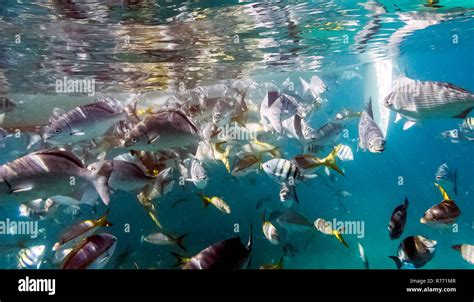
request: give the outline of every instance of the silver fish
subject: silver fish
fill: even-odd
[[[196,187],[200,189],[204,189],[207,185],[208,179],[206,171],[200,161],[196,159],[192,158],[186,158],[183,162],[178,164],[179,165],[179,169],[181,176],[186,181],[192,182]]]
[[[46,248],[45,245],[39,245],[28,248],[24,248],[19,251],[17,256],[18,264],[18,269],[39,269],[43,260]]]
[[[264,172],[273,180],[278,183],[287,183],[293,186],[298,181],[313,177],[313,175],[304,175],[301,171],[292,161],[280,158],[276,158],[265,162],[262,165]]]
[[[436,173],[435,174],[436,181],[441,184],[445,188],[447,184],[451,184],[454,194],[457,195],[457,183],[458,171],[456,168],[454,171],[450,169],[446,163],[443,163],[438,169]]]
[[[351,119],[353,118],[360,117],[361,113],[362,112],[355,112],[349,109],[342,109],[340,112],[336,113],[336,114],[332,121],[336,123],[340,123]]]
[[[310,144],[314,144],[320,146],[334,145],[335,140],[336,140],[342,131],[343,127],[342,125],[336,123],[330,122],[328,122],[316,130],[313,138]]]
[[[464,244],[460,245],[456,245],[452,246],[453,249],[459,251],[461,254],[462,258],[466,260],[468,263],[473,264],[474,264],[474,245]]]
[[[142,241],[144,241],[151,244],[158,245],[176,245],[178,246],[185,251],[187,251],[188,250],[184,247],[183,242],[184,238],[189,234],[187,233],[177,237],[161,232],[156,232],[158,233],[153,233],[142,237]]]
[[[365,268],[365,269],[369,269],[369,263],[364,247],[359,243],[358,242],[359,253]]]
[[[280,243],[280,236],[277,229],[275,227],[271,222],[264,220],[262,227],[262,231],[263,231],[265,237],[271,244],[276,245]]]
[[[359,146],[364,150],[368,149],[371,153],[379,153],[384,151],[385,147],[385,140],[382,133],[380,129],[376,123],[373,119],[372,105],[372,101],[370,98],[366,108],[363,112],[362,112],[358,127],[359,131]]]
[[[37,220],[48,219],[56,212],[59,207],[59,205],[50,198],[45,200],[43,199],[38,199],[27,202],[20,205],[19,208],[20,216],[27,217],[31,219]]]
[[[396,266],[400,269],[404,265],[410,268],[420,268],[424,266],[428,262],[432,259],[436,251],[437,241],[426,238],[418,235],[419,236],[410,236],[404,239],[398,248],[398,256],[388,256],[395,262]]]
[[[317,76],[312,76],[309,83],[304,80],[304,79],[300,77],[299,79],[303,88],[303,95],[307,93],[308,92],[310,92],[313,97],[316,98],[325,91],[326,91],[327,88],[323,81]]]
[[[32,153],[8,163],[0,167],[0,197],[3,202],[12,201],[16,201],[20,198],[24,200],[46,199],[59,196],[75,196],[86,186],[92,183],[96,189],[102,200],[106,204],[110,202],[109,189],[107,183],[107,179],[86,169],[83,164],[74,154],[61,150],[45,150]]]
[[[56,113],[50,120],[48,125],[43,128],[43,139],[47,142],[58,144],[70,144],[88,140],[102,136],[117,122],[126,120],[129,114],[127,110],[116,100],[109,98],[105,98],[94,103],[80,106],[73,109],[67,112],[61,113]]]
[[[392,91],[385,99],[384,105],[390,109],[409,119],[416,120],[434,118],[465,118],[468,113],[474,108],[474,94],[464,89],[445,82],[421,81],[410,79],[406,77],[402,77],[395,80]]]
[[[287,185],[286,183],[282,183],[280,187],[280,191],[279,196],[282,203],[286,208],[290,208],[295,203],[293,202],[299,203],[299,200],[296,191],[296,186],[292,185]]]
[[[307,220],[304,216],[293,210],[287,208],[283,213],[277,212],[271,214],[271,218],[272,217],[276,216],[276,222],[281,226],[287,230],[291,232],[302,232],[310,230],[314,230],[314,224]]]
[[[164,110],[149,116],[143,121],[137,124],[129,133],[128,137],[125,141],[125,148],[136,150],[150,151],[165,150],[171,148],[177,148],[187,146],[191,144],[196,143],[200,140],[198,129],[191,119],[182,112],[178,110]]]
[[[97,235],[93,235],[87,238],[77,245],[66,257],[62,265],[62,269],[100,269],[106,266],[108,262],[113,255],[117,244],[117,239],[115,236],[108,234],[99,234]]]
[[[291,138],[295,138],[301,141],[314,140],[315,138],[314,130],[298,115],[296,114],[285,120],[281,122],[284,129],[286,135]]]
[[[271,131],[273,130],[278,133],[282,133],[283,129],[282,121],[298,113],[299,104],[295,100],[295,99],[285,94],[274,91],[269,91],[262,102],[260,108],[260,115],[261,119],[265,132]]]

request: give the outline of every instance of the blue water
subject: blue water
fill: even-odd
[[[231,79],[250,79],[259,84],[271,83],[284,91],[284,81],[295,82],[295,93],[302,94],[299,76],[309,81],[312,75],[318,75],[329,89],[321,96],[328,102],[310,116],[309,124],[317,129],[343,108],[360,111],[370,96],[374,100],[383,99],[376,87],[385,82],[383,77],[377,79],[374,69],[382,61],[391,61],[390,76],[403,74],[413,79],[448,82],[474,92],[474,5],[472,1],[440,0],[441,8],[424,7],[425,1],[379,1],[388,11],[381,16],[381,26],[367,42],[366,52],[353,51],[354,37],[373,17],[356,1],[293,1],[257,3],[232,1],[141,1],[136,5],[111,4],[89,1],[73,7],[61,5],[61,1],[32,1],[27,5],[8,0],[0,7],[0,94],[22,101],[22,112],[7,112],[1,120],[0,126],[10,130],[35,125],[37,120],[47,120],[56,106],[69,110],[79,104],[75,96],[55,96],[54,81],[65,76],[97,79],[97,91],[127,94],[176,91],[180,82],[190,88]],[[350,146],[354,153],[354,161],[338,162],[347,177],[337,176],[334,183],[325,175],[297,186],[300,202],[292,207],[311,221],[321,217],[329,220],[364,222],[364,238],[357,238],[356,234],[344,235],[350,247],[345,249],[334,237],[315,232],[288,234],[275,223],[283,239],[280,245],[272,245],[263,237],[261,211],[256,210],[256,203],[266,199],[267,212],[281,208],[278,196],[279,186],[262,171],[237,178],[228,174],[221,163],[205,166],[211,181],[203,191],[206,195],[222,197],[231,207],[232,214],[224,215],[212,207],[204,208],[196,195],[197,189],[190,185],[184,189],[178,186],[156,203],[160,221],[168,232],[175,234],[191,233],[184,241],[190,256],[218,241],[236,236],[246,242],[253,223],[252,269],[279,260],[284,243],[290,243],[300,252],[293,257],[285,257],[284,269],[364,269],[356,243],[363,244],[372,269],[397,268],[388,256],[395,255],[401,240],[409,235],[421,235],[438,241],[436,255],[424,268],[450,269],[473,268],[451,246],[455,244],[474,244],[473,161],[473,142],[453,143],[440,138],[440,132],[458,127],[460,119],[424,121],[405,131],[391,112],[387,126],[385,151],[379,155],[357,150],[358,119],[344,123],[347,135],[340,138],[337,142]],[[117,192],[112,197],[109,219],[114,225],[102,230],[118,237],[118,247],[106,268],[169,268],[176,262],[170,251],[181,252],[176,246],[157,246],[141,242],[140,238],[158,230],[137,201],[134,193]],[[455,199],[462,212],[457,232],[441,231],[418,222],[428,208],[441,201],[441,195],[434,185],[436,169],[443,163],[458,169],[459,191]],[[45,244],[48,250],[45,259],[53,257],[50,249],[64,229],[74,221],[97,218],[107,210],[100,204],[95,209],[82,205],[79,216],[61,212],[53,219],[39,221],[39,227],[45,230],[38,239],[26,241],[28,246]],[[387,229],[392,210],[406,197],[410,200],[406,227],[400,240],[390,240]],[[396,44],[398,51],[386,49],[391,37],[408,22],[402,14],[419,15],[411,19],[426,20],[437,15],[439,23],[412,32]],[[10,139],[0,153],[0,163],[5,163],[27,153],[23,137],[21,141]],[[272,143],[279,146],[286,159],[301,153],[296,140],[275,138]],[[7,204],[0,207],[0,219],[19,219],[17,205]],[[15,252],[7,251],[10,258],[0,259],[0,268],[16,267]],[[335,189],[350,192],[351,196],[341,199],[325,186],[328,182]],[[18,237],[0,235],[0,245],[19,241]],[[355,71],[360,76],[344,80],[345,71]],[[249,96],[249,102],[261,104],[256,93]],[[188,199],[172,209],[173,201]],[[15,43],[15,34],[21,34],[21,43]],[[117,261],[121,253],[128,253],[122,262]],[[41,267],[54,268],[47,260]],[[381,111],[374,109],[379,122]],[[237,34],[240,43],[232,42]]]

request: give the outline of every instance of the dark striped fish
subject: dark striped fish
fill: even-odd
[[[43,260],[46,248],[45,245],[37,245],[39,246],[34,246],[30,248],[24,248],[19,251],[17,255],[18,265],[18,269],[39,269]]]
[[[288,183],[293,186],[296,182],[305,178],[305,175],[302,174],[300,169],[292,161],[280,158],[275,158],[277,159],[272,159],[262,164],[262,168],[269,177],[278,183]]]
[[[218,242],[208,247],[200,252],[196,255],[190,258],[183,257],[175,253],[171,253],[177,258],[177,265],[182,265],[182,269],[201,270],[218,270],[222,271],[239,269],[249,262],[251,250],[252,250],[252,232],[251,230],[249,240],[247,246],[242,244],[240,236]]]
[[[51,117],[48,125],[43,128],[43,138],[45,141],[57,144],[70,144],[88,140],[103,136],[114,124],[127,119],[130,109],[125,108],[116,100],[109,98],[105,98],[94,103],[80,106],[63,113],[57,112]]]
[[[298,108],[300,107],[296,100],[292,97],[285,94],[274,91],[269,91],[262,102],[260,108],[260,115],[261,119],[265,132],[272,131],[272,130],[278,133],[282,133],[283,129],[282,121],[298,113]]]
[[[464,89],[449,83],[429,81],[418,81],[404,77],[396,79],[391,92],[385,99],[384,105],[399,114],[412,120],[417,120],[433,118],[465,118],[474,107],[474,94]]]
[[[397,256],[389,256],[395,263],[398,269],[399,269],[404,265],[409,268],[421,268],[432,259],[435,253],[437,245],[437,241],[426,238],[422,236],[409,236],[402,241],[398,248]]]
[[[441,192],[443,196],[443,201],[433,206],[426,211],[423,216],[420,220],[421,223],[436,227],[448,227],[456,222],[458,217],[461,215],[461,211],[454,201],[449,196],[446,192],[439,184],[435,183]]]
[[[397,239],[402,235],[406,223],[407,215],[407,211],[409,202],[407,198],[408,197],[405,197],[404,204],[397,206],[394,210],[390,219],[389,226],[388,224],[389,235],[392,240]]]

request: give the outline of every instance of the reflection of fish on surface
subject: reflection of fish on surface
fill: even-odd
[[[353,49],[361,53],[366,51],[368,46],[368,42],[375,37],[378,33],[382,25],[382,21],[381,16],[387,13],[386,7],[377,2],[367,2],[358,4],[362,6],[367,10],[372,13],[367,17],[370,17],[370,21],[359,31],[357,33],[354,38],[354,43],[352,46]]]

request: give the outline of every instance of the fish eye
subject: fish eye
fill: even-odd
[[[139,140],[135,137],[134,137],[131,139],[132,143],[137,143],[138,141]]]
[[[55,128],[55,133],[58,134],[62,132],[63,131],[59,128],[57,128],[56,130]]]

